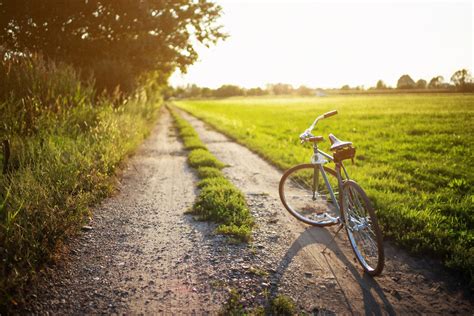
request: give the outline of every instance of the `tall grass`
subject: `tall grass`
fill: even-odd
[[[320,122],[314,133],[326,136],[331,132],[342,139],[352,140],[357,149],[356,163],[347,165],[351,174],[366,190],[376,205],[385,236],[415,253],[440,258],[447,266],[459,271],[474,285],[474,166],[472,161],[474,144],[474,94],[461,95],[414,95],[360,96],[315,98],[239,98],[222,100],[183,101],[176,104],[199,117],[258,153],[282,169],[286,169],[292,165],[309,161],[312,149],[299,145],[298,135],[308,127],[316,116],[329,110],[338,109],[340,114]],[[323,144],[328,152],[329,142]]]
[[[8,306],[22,287],[35,273],[40,266],[52,258],[55,250],[67,236],[76,232],[90,214],[89,206],[106,196],[113,190],[115,172],[122,161],[141,141],[149,132],[157,116],[160,99],[144,89],[120,104],[110,98],[98,97],[91,82],[81,82],[74,69],[66,65],[47,62],[38,56],[5,61],[0,64],[0,140],[8,139],[11,145],[11,155],[7,173],[0,176],[0,307]]]

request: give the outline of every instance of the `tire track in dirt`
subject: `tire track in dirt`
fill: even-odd
[[[472,303],[460,289],[457,281],[450,278],[445,269],[432,260],[411,257],[401,250],[385,243],[386,266],[382,275],[374,279],[364,273],[356,261],[346,235],[343,231],[323,255],[321,251],[332,238],[334,228],[325,229],[308,226],[299,222],[288,214],[281,204],[278,194],[278,184],[282,173],[252,152],[209,127],[204,123],[184,111],[180,111],[181,116],[190,122],[209,149],[219,159],[230,166],[222,171],[245,194],[252,213],[256,218],[257,225],[254,232],[256,262],[260,262],[262,267],[271,273],[268,277],[269,291],[273,294],[284,293],[293,298],[302,309],[312,313],[365,314],[470,314],[472,310]]]

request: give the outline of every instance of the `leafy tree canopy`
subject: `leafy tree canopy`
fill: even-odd
[[[427,81],[423,79],[419,79],[416,83],[416,88],[419,89],[426,89],[427,85]]]
[[[216,97],[224,98],[225,97],[237,96],[242,95],[244,94],[242,88],[238,87],[240,86],[232,85],[222,85],[222,86],[218,88],[215,92]]]
[[[470,72],[466,69],[462,69],[457,71],[452,75],[451,80],[455,85],[455,86],[460,88],[462,89],[473,80],[472,79]]]
[[[438,88],[442,86],[444,80],[443,76],[436,76],[431,79],[428,85],[428,88],[433,89],[434,89]]]
[[[376,84],[376,89],[386,89],[387,87],[385,83],[381,80],[378,80]]]
[[[402,75],[397,82],[397,88],[400,89],[410,89],[415,87],[415,83],[413,79],[407,74],[403,75]]]
[[[301,85],[296,91],[298,95],[305,96],[309,96],[313,94],[313,90],[307,86]]]
[[[293,88],[290,84],[278,83],[276,84],[271,84],[267,85],[267,90],[272,91],[273,94],[278,95],[283,95],[290,94],[293,92]]]
[[[23,0],[1,0],[0,5],[0,42],[6,57],[40,52],[44,57],[69,63],[85,70],[83,74],[93,71],[99,88],[113,89],[119,84],[122,89],[129,90],[140,76],[151,71],[158,71],[161,79],[164,83],[174,69],[179,68],[183,71],[198,58],[195,45],[199,43],[209,46],[226,37],[217,21],[221,13],[221,7],[207,0],[43,0],[39,1]]]

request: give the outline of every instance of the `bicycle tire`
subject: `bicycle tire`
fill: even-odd
[[[374,209],[369,199],[363,189],[353,180],[347,180],[343,185],[341,194],[342,214],[346,230],[350,243],[358,261],[367,273],[372,276],[377,276],[382,272],[384,265],[384,257],[383,238]]]
[[[279,184],[279,193],[281,201],[287,211],[296,218],[301,221],[310,225],[321,227],[334,225],[339,222],[339,215],[334,204],[319,170],[319,166],[314,164],[301,164],[288,169],[283,175]],[[338,188],[336,172],[332,168],[324,167],[328,179],[332,187],[337,200],[339,200],[338,195]],[[312,182],[311,178],[313,175],[317,167],[319,180],[318,190],[313,194],[310,182]]]

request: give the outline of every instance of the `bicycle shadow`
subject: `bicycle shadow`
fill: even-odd
[[[361,268],[355,267],[351,260],[348,259],[337,243],[341,241],[336,240],[329,245],[333,237],[333,232],[323,228],[309,227],[300,234],[290,247],[278,265],[275,275],[276,279],[274,285],[271,290],[275,296],[278,293],[277,286],[280,282],[285,271],[287,270],[293,259],[302,249],[310,245],[320,243],[323,247],[328,246],[327,250],[322,255],[326,264],[326,268],[330,271],[340,289],[345,288],[341,283],[341,279],[330,260],[328,260],[328,256],[335,256],[345,266],[359,286],[362,292],[365,314],[376,315],[380,315],[387,314],[394,315],[395,311],[385,295],[382,289],[376,280],[367,274],[363,272]],[[347,297],[345,291],[343,290],[342,294],[351,314],[360,314],[361,310],[355,310],[350,298]],[[379,303],[371,292],[373,290],[376,294],[383,304]],[[349,249],[347,251],[351,251],[351,255],[353,250]],[[341,231],[340,234],[345,233]]]

